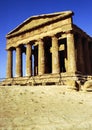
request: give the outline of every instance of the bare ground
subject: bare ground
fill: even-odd
[[[67,86],[37,86],[33,87],[23,86],[8,86],[2,87],[1,85],[0,90],[0,130],[91,130],[92,128],[92,92],[81,92],[83,91],[78,92],[70,90],[67,89]]]

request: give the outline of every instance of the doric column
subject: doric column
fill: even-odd
[[[12,61],[13,63],[12,58],[12,54],[13,56],[12,51],[10,48],[7,52],[7,67],[6,78],[12,78],[13,74],[12,73],[13,70],[11,69],[13,68],[12,65],[13,64]]]
[[[74,36],[75,35],[71,32],[68,32],[67,35],[67,51],[68,65],[68,72],[73,72],[74,74],[77,70],[76,63],[75,50]]]
[[[84,58],[83,52],[83,48],[82,44],[83,46],[82,41],[82,39],[79,35],[78,38],[78,42],[77,40],[78,43],[77,44],[78,48],[77,46],[78,54],[78,59],[77,63],[79,63],[80,71],[84,74],[85,73],[85,69]]]
[[[26,47],[26,76],[31,76],[32,74],[32,47],[30,43],[28,43]]]
[[[58,40],[56,36],[52,36],[52,73],[60,73],[60,69],[59,58],[59,51]]]
[[[45,60],[44,47],[44,43],[42,39],[39,39],[38,43],[39,41],[39,43],[38,47],[39,45],[38,50],[38,74],[41,75],[45,73]]]
[[[21,47],[19,45],[16,49],[16,77],[21,77],[22,75],[22,56]]]

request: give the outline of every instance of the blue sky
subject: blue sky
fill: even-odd
[[[0,78],[5,78],[6,74],[6,67],[7,53],[5,49],[6,45],[6,41],[5,37],[8,32],[9,32],[26,19],[31,16],[36,15],[49,13],[58,12],[69,10],[72,10],[75,14],[73,18],[73,22],[81,28],[91,36],[92,36],[92,1],[90,0],[0,0]]]

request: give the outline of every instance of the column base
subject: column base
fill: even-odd
[[[89,75],[76,74],[72,73],[62,73],[58,74],[47,74],[35,76],[27,77],[28,76],[24,77],[20,77],[10,78],[6,79],[1,82],[0,83],[1,86],[8,86],[6,85],[10,86],[14,85],[23,86],[36,86],[43,85],[41,86],[48,85],[56,85],[56,86],[60,85],[63,86],[61,85],[67,86],[68,89],[73,90],[78,90],[76,91],[80,90],[80,87],[84,85],[83,84],[87,81],[92,80],[92,74],[91,76]]]

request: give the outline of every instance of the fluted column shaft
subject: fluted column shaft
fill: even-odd
[[[59,53],[58,40],[56,36],[52,36],[52,73],[60,73],[60,69],[59,58]]]
[[[67,51],[68,65],[68,72],[73,72],[74,74],[77,70],[76,62],[75,51],[75,47],[74,38],[74,34],[71,32],[70,31],[67,35]]]
[[[6,78],[12,78],[13,75],[12,72],[13,71],[12,68],[13,70],[12,63],[13,65],[12,61],[13,63],[12,58],[13,53],[12,55],[12,50],[8,50],[7,53],[7,67]]]
[[[38,40],[39,44],[38,47],[39,45],[38,50],[38,74],[41,75],[45,73],[45,56],[44,47],[44,43],[41,38],[40,40],[39,38],[39,42]]]
[[[32,47],[30,43],[28,43],[26,49],[26,76],[31,76],[32,74]]]
[[[16,77],[21,77],[22,75],[22,56],[21,47],[18,46],[16,49]]]

